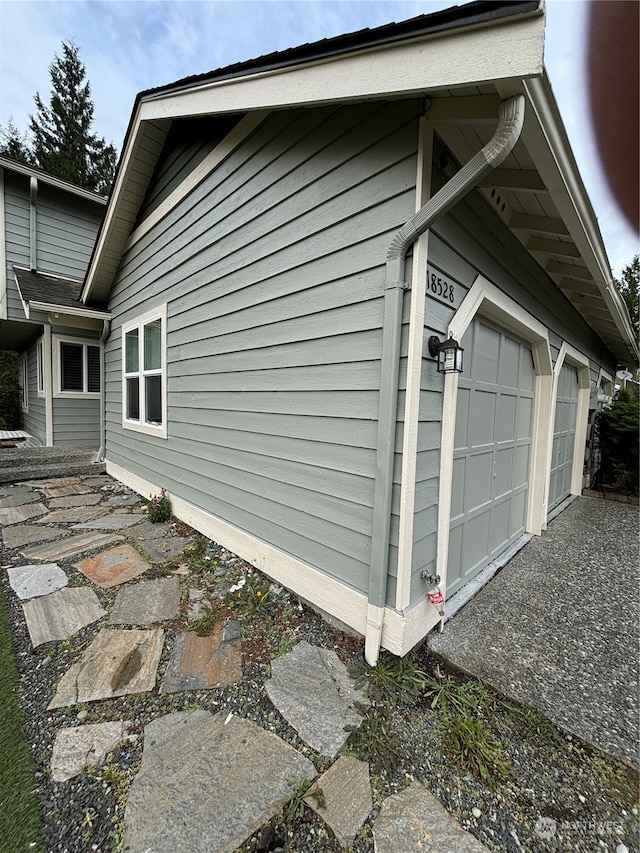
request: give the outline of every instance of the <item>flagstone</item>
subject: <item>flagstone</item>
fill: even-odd
[[[87,767],[96,767],[102,763],[106,755],[116,747],[118,743],[125,739],[131,722],[126,720],[91,724],[59,729],[55,737],[51,762],[51,775],[53,780],[57,782],[67,781],[80,773]]]
[[[67,534],[67,529],[60,527],[48,527],[32,524],[25,524],[10,526],[2,531],[2,537],[5,548],[16,548],[30,544],[48,541]]]
[[[75,484],[80,482],[80,477],[72,477],[50,478],[37,481],[28,481],[23,485],[28,485],[41,490],[48,487],[60,487]]]
[[[32,492],[28,494],[26,493],[11,494],[4,497],[0,497],[0,509],[5,509],[5,508],[22,506],[33,502],[37,500],[37,495]]]
[[[218,623],[210,634],[201,637],[194,631],[182,632],[176,639],[170,660],[161,685],[161,692],[167,693],[194,690],[211,689],[221,685],[233,684],[241,680],[243,675],[242,664],[242,647],[237,624],[235,621],[225,625]]]
[[[194,543],[196,537],[189,537],[174,536],[165,538],[155,538],[149,539],[145,537],[138,539],[139,545],[147,554],[152,562],[157,563],[161,563],[174,558],[180,554],[187,548]]]
[[[336,762],[327,770],[313,786],[305,801],[330,827],[341,845],[345,847],[353,842],[356,834],[371,812],[373,806],[368,763],[349,756],[340,756]],[[322,792],[321,804],[313,794],[314,790]]]
[[[42,518],[39,518],[37,523],[43,524],[56,523],[77,523],[89,521],[107,514],[108,510],[98,507],[82,506],[57,509]]]
[[[272,702],[306,742],[322,755],[335,756],[350,735],[345,726],[359,726],[363,719],[354,707],[355,702],[365,705],[369,704],[364,691],[358,689],[335,652],[317,647],[304,641],[297,644],[292,651],[272,661],[272,678],[265,683],[267,693]]]
[[[171,536],[172,532],[171,526],[168,522],[164,523],[153,523],[146,520],[132,532],[132,536],[137,540],[146,540],[159,539],[165,537]]]
[[[102,495],[98,493],[86,493],[88,494],[72,495],[62,497],[52,498],[47,502],[50,509],[58,509],[81,506],[88,506],[98,504],[102,499]]]
[[[55,563],[48,564],[26,565],[8,568],[7,572],[10,585],[18,597],[22,600],[30,599],[35,597],[47,595],[67,585],[68,578],[65,572]]]
[[[64,560],[82,553],[122,541],[122,537],[112,534],[107,534],[96,532],[89,532],[81,534],[73,535],[60,540],[39,545],[35,545],[21,551],[28,559],[45,560]]]
[[[118,591],[108,624],[148,624],[177,618],[180,613],[180,585],[177,577],[170,577],[142,581]]]
[[[414,781],[401,792],[390,796],[383,803],[378,816],[373,825],[374,846],[376,853],[405,853],[409,850],[420,850],[426,853],[439,853],[439,851],[456,851],[456,853],[488,853],[488,848],[463,829],[434,796],[419,782]]]
[[[134,525],[140,523],[140,519],[129,515],[125,516],[112,514],[106,517],[102,517],[74,525],[72,529],[82,529],[86,528],[108,530],[120,530]]]
[[[83,654],[80,660],[67,671],[59,682],[55,696],[49,705],[48,710],[77,704],[150,691],[155,685],[157,668],[163,648],[164,634],[163,629],[141,630],[132,630],[103,628]]]
[[[46,498],[57,498],[65,496],[86,494],[92,492],[91,486],[82,483],[78,481],[75,483],[62,484],[46,486],[42,490]]]
[[[6,526],[24,522],[42,515],[48,513],[48,508],[43,504],[39,502],[35,503],[31,503],[20,506],[8,507],[0,509],[0,525]]]
[[[141,503],[141,497],[134,495],[115,495],[104,501],[104,505],[111,507],[122,507],[133,506]]]
[[[37,498],[34,489],[29,485],[14,485],[10,483],[0,483],[0,497],[7,497],[13,495],[33,495]]]
[[[44,643],[66,639],[84,627],[99,619],[108,612],[102,608],[94,591],[86,587],[67,587],[24,603],[23,609],[33,648]]]
[[[125,814],[125,831],[123,848],[131,853],[141,853],[152,850],[156,853],[231,853],[281,809],[303,779],[313,779],[316,774],[313,764],[291,746],[247,719],[195,710],[171,714],[153,721],[145,727],[143,756],[140,769],[130,788]]]
[[[127,544],[123,544],[86,559],[75,565],[81,572],[98,586],[104,588],[112,587],[130,580],[140,575],[149,568],[149,562],[142,557],[133,547]]]

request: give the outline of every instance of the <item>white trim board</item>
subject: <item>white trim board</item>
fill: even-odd
[[[294,593],[362,635],[364,640],[368,610],[367,596],[332,578],[312,566],[197,507],[184,499],[169,493],[173,514],[212,540],[219,543]],[[384,620],[382,641],[383,647],[400,657],[412,649],[441,620],[437,610],[424,599],[405,614],[388,607],[384,608]],[[161,486],[146,480],[107,459],[106,464],[107,473],[145,497],[150,498],[160,493]]]
[[[4,184],[4,169],[0,165],[0,320],[7,319],[8,313],[7,279],[6,270],[6,253],[5,230],[5,201],[4,197],[5,193]]]

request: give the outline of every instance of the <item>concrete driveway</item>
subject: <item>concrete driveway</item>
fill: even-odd
[[[636,506],[581,496],[552,521],[542,536],[534,538],[446,625],[443,634],[430,635],[430,649],[449,663],[489,683],[505,695],[540,710],[551,721],[607,753],[639,767],[639,701],[640,581],[639,514]]]

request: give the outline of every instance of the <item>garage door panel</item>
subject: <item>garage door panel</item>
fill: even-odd
[[[466,458],[460,458],[453,461],[452,491],[451,512],[451,520],[452,524],[464,515],[464,488],[466,465]]]
[[[522,392],[528,392],[533,393],[535,386],[535,369],[531,350],[527,345],[520,348],[518,388]]]
[[[490,516],[490,525],[489,542],[491,546],[491,551],[490,556],[496,556],[508,545],[509,539],[510,501],[506,501],[493,505]]]
[[[493,452],[488,451],[483,453],[477,453],[467,458],[466,467],[466,475],[464,481],[464,513],[471,513],[491,502],[492,492]]]
[[[494,499],[499,499],[512,490],[513,486],[512,472],[513,468],[514,447],[499,449],[495,453],[494,484]]]
[[[494,440],[496,396],[495,392],[488,392],[476,390],[470,397],[467,432],[469,439],[468,447],[473,448],[493,444]]]
[[[554,508],[571,493],[571,486],[575,445],[575,438],[579,384],[577,370],[570,365],[564,363],[558,376],[553,439],[552,446],[548,507],[549,511]]]
[[[457,399],[457,403],[456,422],[454,438],[454,449],[459,449],[468,447],[468,438],[467,429],[469,418],[469,404],[471,392],[469,388],[459,388]]]
[[[499,367],[498,378],[497,382],[501,387],[519,389],[519,378],[520,344],[516,341],[505,336],[502,340]]]
[[[528,480],[529,473],[530,451],[530,444],[520,444],[515,447],[513,467],[513,489],[518,488],[526,485]]]
[[[498,442],[511,441],[515,434],[517,402],[518,398],[514,395],[502,394],[498,396],[497,403],[496,439]]]
[[[516,426],[516,433],[515,437],[518,441],[527,439],[531,439],[533,405],[533,398],[525,397],[520,397],[517,403]]]
[[[510,514],[509,523],[509,528],[512,538],[522,535],[525,531],[526,502],[527,498],[527,491],[523,490],[513,495],[509,505]]]
[[[462,576],[466,581],[481,568],[486,556],[488,549],[489,524],[491,512],[489,508],[486,511],[467,520],[463,527],[462,548]]]
[[[494,329],[484,324],[476,324],[474,328],[473,341],[473,364],[471,376],[474,381],[485,382],[495,385],[498,383],[500,347],[500,333]]]

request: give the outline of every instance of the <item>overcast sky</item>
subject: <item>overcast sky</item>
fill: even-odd
[[[95,109],[94,131],[121,148],[136,92],[243,60],[323,38],[404,19],[454,5],[455,0],[272,0],[118,0],[0,0],[0,123],[5,125],[11,115],[20,131],[26,129],[37,91],[48,104],[50,92],[49,66],[64,39],[78,44],[91,86]],[[614,274],[619,274],[639,249],[639,238],[620,214],[602,176],[589,124],[584,69],[588,5],[587,0],[547,0],[545,64],[586,186],[596,212]]]

